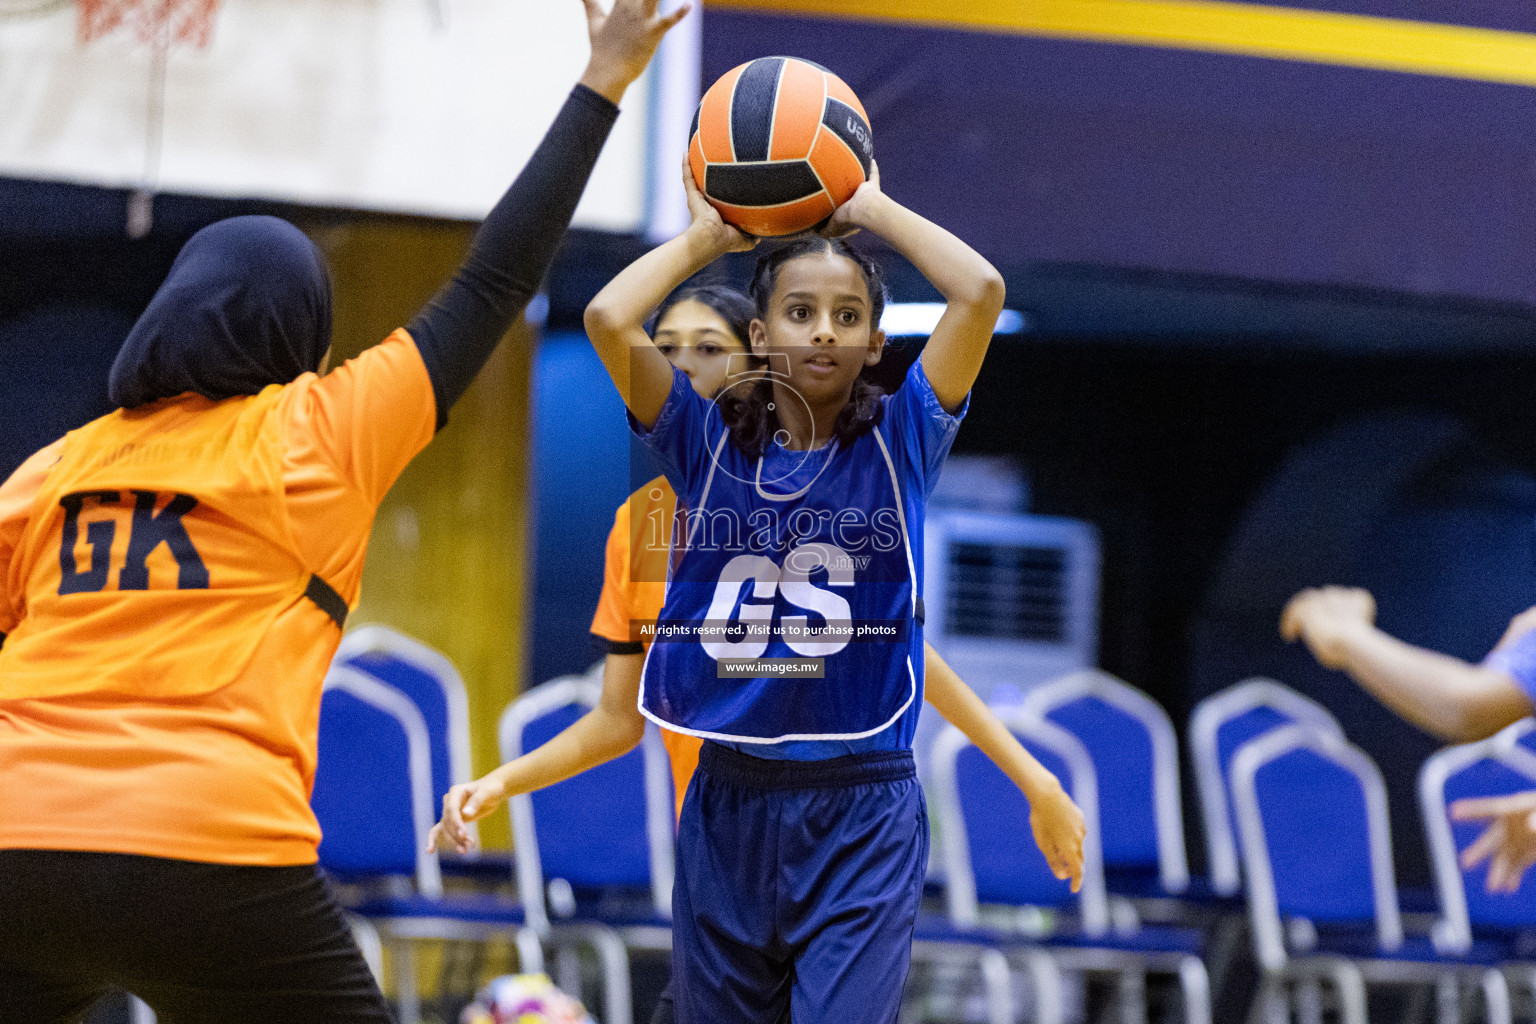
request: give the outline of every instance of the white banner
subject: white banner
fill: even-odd
[[[123,33],[83,45],[76,40],[76,10],[69,4],[34,16],[0,19],[0,175],[129,187],[153,184],[158,190],[464,218],[483,217],[531,153],[589,56],[585,20],[578,0],[223,0],[208,49],[174,48],[166,62],[163,145],[157,162],[150,146],[154,48]],[[650,182],[665,189],[677,170],[655,175],[649,141],[657,97],[655,69],[632,88],[575,219],[578,226],[617,231],[638,231],[646,220]],[[685,105],[684,133],[697,92],[670,100]],[[698,64],[686,50],[670,58]],[[677,112],[659,120],[676,126]]]

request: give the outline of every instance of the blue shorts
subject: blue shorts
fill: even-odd
[[[811,762],[758,759],[706,741],[681,814],[673,902],[673,978],[678,1024],[819,1024],[895,1024],[909,965],[913,932],[928,855],[927,813],[910,751],[881,751]]]

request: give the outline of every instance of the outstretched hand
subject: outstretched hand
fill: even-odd
[[[1058,783],[1043,794],[1035,794],[1030,801],[1031,808],[1030,821],[1035,840],[1055,877],[1064,880],[1070,879],[1072,892],[1077,893],[1081,888],[1083,873],[1083,844],[1086,833],[1085,820],[1080,810]]]
[[[475,846],[474,837],[465,825],[487,815],[500,806],[507,794],[497,772],[493,772],[471,783],[455,785],[444,795],[442,819],[430,830],[426,852],[433,853],[451,846],[458,854],[466,854]]]
[[[1492,858],[1486,878],[1487,892],[1518,892],[1523,874],[1536,860],[1536,791],[1527,791],[1506,796],[1462,799],[1454,802],[1450,808],[1451,818],[1460,821],[1489,820],[1488,828],[1461,854],[1461,867],[1469,871]]]
[[[691,4],[683,3],[672,14],[662,15],[658,12],[659,0],[613,0],[612,8],[605,13],[598,0],[583,0],[591,45],[591,57],[581,82],[617,104],[630,84],[643,73],[665,34],[688,14]]]
[[[1327,668],[1341,668],[1343,663],[1342,636],[1348,630],[1373,625],[1376,611],[1374,598],[1369,591],[1359,588],[1328,586],[1302,590],[1290,599],[1282,613],[1279,627],[1282,638],[1289,642],[1303,640],[1319,662]]]

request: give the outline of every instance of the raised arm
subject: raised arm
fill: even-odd
[[[430,832],[428,851],[450,845],[462,854],[470,851],[474,840],[464,824],[486,816],[508,798],[550,786],[628,753],[642,740],[646,723],[638,710],[638,691],[644,655],[607,655],[604,666],[602,694],[597,706],[542,746],[503,765],[474,782],[455,786],[444,796],[442,820]]]
[[[682,174],[692,221],[686,232],[647,253],[618,274],[588,305],[584,318],[589,337],[631,413],[647,430],[653,426],[672,387],[673,367],[655,347],[644,328],[645,322],[674,288],[727,252],[749,250],[756,242],[722,221],[717,211],[700,195],[685,161]]]
[[[617,105],[628,86],[644,71],[663,35],[687,13],[687,4],[669,16],[658,15],[658,0],[616,0],[606,16],[596,0],[585,0],[592,51],[587,69],[531,159],[479,228],[468,257],[454,277],[407,326],[431,377],[439,428],[446,423],[448,410],[467,389],[500,340],[536,292],[562,238],[618,112]]]
[[[1004,303],[1006,289],[1001,275],[988,261],[958,237],[890,199],[881,191],[877,167],[867,182],[833,216],[826,230],[833,234],[864,228],[881,237],[913,264],[942,295],[948,306],[930,337],[920,358],[935,395],[948,413],[958,411],[978,375]]]
[[[1055,876],[1070,880],[1073,893],[1080,889],[1083,867],[1083,840],[1087,829],[1082,815],[1054,775],[1041,765],[931,646],[925,644],[925,698],[946,720],[959,729],[1006,774],[1023,793],[1031,806],[1030,821],[1035,840]]]
[[[1485,738],[1533,712],[1531,700],[1507,673],[1489,665],[1473,665],[1451,656],[1410,645],[1383,632],[1374,626],[1375,602],[1369,592],[1357,588],[1325,587],[1305,590],[1293,597],[1282,613],[1281,634],[1287,641],[1303,640],[1321,665],[1343,671],[1404,719],[1428,733],[1452,742],[1466,742]],[[1512,629],[1500,646],[1511,643],[1521,636]]]

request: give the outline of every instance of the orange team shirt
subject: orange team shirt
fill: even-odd
[[[636,644],[635,653],[643,652],[650,642],[640,627],[657,620],[663,607],[671,553],[670,541],[677,494],[664,477],[658,477],[636,490],[617,510],[606,548],[604,584],[590,632],[617,645]],[[687,786],[697,766],[702,739],[663,729],[660,735],[671,759],[677,813],[679,817]]]
[[[255,396],[215,403],[191,394],[94,421],[30,457],[0,488],[0,633],[9,634],[0,666],[0,848],[103,851],[228,864],[280,866],[315,863],[321,831],[308,804],[315,771],[321,685],[342,634],[330,616],[302,593],[310,572],[322,578],[352,607],[357,602],[369,533],[378,504],[403,468],[433,437],[436,411],[430,379],[412,338],[403,330],[322,378],[311,373]],[[142,486],[205,494],[215,487],[191,460],[184,483],[175,480],[177,462],[145,431],[162,424],[171,447],[219,420],[246,423],[225,438],[239,455],[216,467],[222,490],[187,515],[179,554],[165,523],[171,504],[133,508],[135,473],[155,478]],[[66,479],[127,480],[120,497],[88,498],[60,527],[57,494]],[[241,524],[225,511],[249,507],[260,522]],[[113,437],[137,437],[115,453],[102,447]],[[74,566],[61,553],[74,530]],[[264,609],[248,600],[259,589]],[[146,541],[131,539],[147,523]]]

